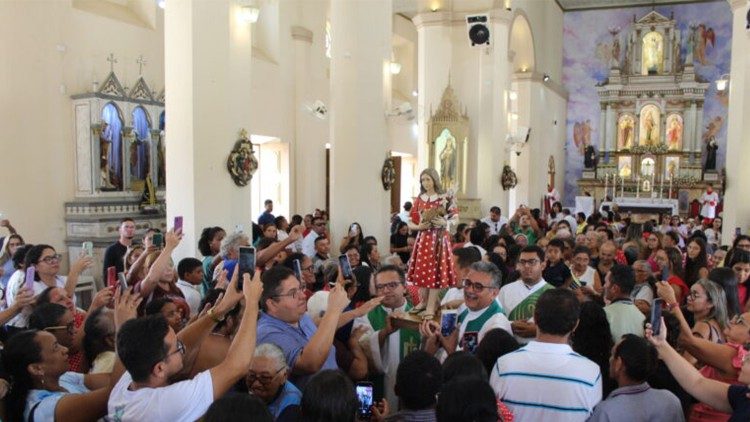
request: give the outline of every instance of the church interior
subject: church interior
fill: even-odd
[[[354,218],[366,225],[368,233],[387,240],[390,216],[418,193],[421,169],[432,166],[457,196],[462,219],[481,218],[495,205],[509,218],[518,206],[541,207],[548,188],[557,189],[564,207],[577,211],[616,205],[635,214],[666,211],[685,216],[695,212],[693,203],[710,183],[720,193],[724,227],[750,229],[750,201],[743,200],[750,169],[742,160],[750,154],[750,54],[747,0],[686,1],[658,0],[55,0],[0,1],[3,54],[1,97],[5,119],[0,131],[5,182],[0,187],[0,212],[33,239],[45,239],[70,259],[79,253],[82,239],[92,240],[99,254],[114,238],[121,217],[134,216],[140,229],[166,226],[177,215],[185,217],[182,256],[193,256],[198,233],[204,226],[246,227],[262,213],[264,200],[273,199],[276,213],[288,216],[324,208],[330,213],[332,238],[339,239]]]

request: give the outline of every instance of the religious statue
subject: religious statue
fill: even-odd
[[[711,136],[707,141],[706,150],[707,155],[704,167],[704,171],[716,171],[716,155],[718,148],[718,144],[716,140],[715,136]]]
[[[233,180],[237,186],[246,186],[258,168],[258,161],[254,154],[254,150],[250,141],[247,137],[247,133],[245,129],[240,130],[240,138],[235,144],[227,160],[227,168]]]
[[[111,171],[109,161],[109,157],[112,141],[106,137],[105,133],[108,126],[108,123],[102,123],[101,130],[99,134],[100,162],[100,182],[101,188],[106,190],[110,189],[114,189],[117,187],[112,183],[111,176]]]
[[[682,138],[682,124],[679,117],[673,114],[669,120],[667,132],[667,142],[669,150],[678,150],[681,148]]]
[[[713,28],[707,28],[705,24],[699,24],[697,28],[697,33],[696,42],[694,45],[694,51],[695,57],[702,65],[706,65],[710,64],[706,56],[706,48],[709,46],[715,46],[715,34]]]
[[[586,120],[585,122],[577,122],[574,124],[573,133],[574,143],[582,156],[587,145],[591,145],[591,133],[592,129],[591,127],[590,120]]]
[[[597,155],[595,149],[592,145],[587,145],[584,154],[584,164],[585,168],[590,169],[596,167],[597,163]]]
[[[631,149],[633,145],[634,131],[634,127],[635,123],[632,116],[623,116],[620,120],[619,126],[618,137],[618,150],[627,149]]]
[[[445,137],[445,144],[439,156],[440,164],[440,177],[445,187],[450,188],[454,188],[456,169],[456,162],[455,158],[456,148],[456,139],[447,130],[442,133]]]
[[[435,169],[427,168],[420,173],[420,193],[416,199],[411,210],[408,224],[410,229],[418,232],[413,249],[412,258],[409,262],[406,278],[420,288],[420,296],[423,300],[409,313],[420,314],[424,320],[432,319],[435,315],[439,299],[439,293],[440,289],[454,286],[457,282],[453,264],[453,259],[448,224],[458,220],[458,210],[453,193],[444,191],[439,175]]]
[[[657,32],[649,32],[643,39],[643,74],[656,74],[660,72],[663,58],[663,49],[662,36]]]
[[[157,146],[157,168],[158,186],[166,186],[166,182],[165,149],[165,134],[163,130],[162,130],[159,135]]]

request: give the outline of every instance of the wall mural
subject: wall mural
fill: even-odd
[[[716,148],[716,169],[724,166],[726,151],[726,130],[728,91],[718,92],[714,82],[729,71],[731,56],[732,13],[727,2],[717,1],[707,3],[678,5],[652,8],[646,7],[570,12],[564,14],[563,67],[563,82],[569,93],[567,116],[566,167],[564,204],[571,207],[578,192],[577,184],[584,168],[584,150],[592,144],[599,153],[599,145],[605,144],[600,138],[600,120],[603,115],[596,87],[607,81],[612,67],[625,68],[637,60],[640,64],[639,73],[643,75],[658,75],[667,73],[665,57],[677,57],[678,62],[670,66],[682,66],[688,61],[693,63],[697,78],[711,83],[707,88],[703,105],[702,121],[697,122],[701,132],[696,138],[702,141],[695,146],[700,148],[701,156],[695,158],[704,162],[707,157],[707,145]],[[613,149],[655,145],[662,143],[670,150],[680,150],[686,141],[683,136],[683,118],[679,115],[661,116],[658,109],[644,107],[637,116],[624,113],[610,123],[616,130],[611,140]],[[675,37],[680,51],[666,51],[667,43],[658,32],[646,33],[637,49],[640,53],[637,59],[627,47],[632,44],[628,37],[636,22],[653,10],[675,21],[679,34]],[[617,165],[619,173],[630,172],[633,164],[622,159]],[[675,171],[673,162],[671,171]]]

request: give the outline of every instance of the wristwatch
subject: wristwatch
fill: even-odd
[[[213,320],[218,323],[224,321],[225,317],[225,315],[219,316],[215,314],[214,309],[213,307],[208,310],[207,315]]]

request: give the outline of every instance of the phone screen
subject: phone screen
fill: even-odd
[[[359,405],[358,410],[358,416],[361,418],[368,418],[372,415],[373,395],[373,387],[372,383],[366,382],[359,382],[356,386],[356,393],[358,400]]]
[[[255,253],[255,248],[251,247],[239,247],[239,260],[237,266],[238,266],[237,270],[239,271],[238,278],[238,282],[237,286],[240,291],[242,290],[243,275],[246,273],[252,277],[254,275],[255,271],[256,258]]]
[[[35,277],[35,267],[33,266],[29,266],[26,270],[25,283],[25,287],[31,291],[33,292],[33,284]]]
[[[659,334],[661,325],[662,307],[663,299],[655,299],[652,304],[651,311],[651,320],[650,320],[653,333],[654,336],[657,336]]]
[[[174,227],[173,229],[175,233],[182,230],[183,226],[183,217],[181,216],[176,216],[174,219]]]
[[[110,287],[117,287],[117,275],[116,268],[115,266],[111,266],[107,268],[107,285]]]
[[[82,243],[82,248],[85,254],[90,257],[93,257],[93,243],[89,241],[87,241]]]
[[[162,248],[164,241],[163,234],[161,233],[154,233],[152,237],[152,244],[158,248]]]
[[[348,256],[344,254],[343,254],[339,256],[339,263],[342,270],[342,274],[344,279],[352,279],[353,276],[352,271],[351,265],[349,261]]]
[[[123,272],[119,272],[117,275],[118,280],[121,291],[121,293],[125,291],[128,287],[127,280],[125,275]]]
[[[294,270],[296,276],[299,281],[302,281],[302,276],[301,263],[299,259],[295,259],[293,262]]]

